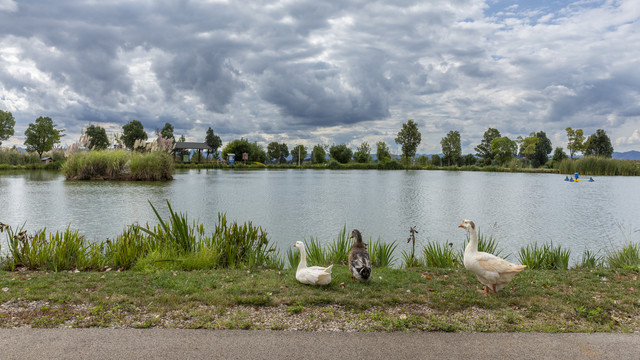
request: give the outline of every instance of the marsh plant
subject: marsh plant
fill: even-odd
[[[66,178],[72,180],[90,180],[94,179],[115,180],[133,180],[154,181],[171,180],[174,169],[174,164],[173,159],[170,154],[160,151],[153,151],[144,153],[134,152],[130,152],[121,149],[117,150],[89,151],[78,151],[69,156],[61,170]]]
[[[347,264],[348,260],[348,254],[351,249],[353,240],[347,236],[347,229],[345,225],[336,238],[324,246],[318,238],[310,237],[305,243],[305,247],[307,254],[307,261],[309,265]],[[381,268],[386,267],[391,267],[395,261],[394,256],[394,252],[397,246],[397,242],[385,243],[378,238],[376,241],[369,241],[366,246],[369,252],[373,266]],[[286,263],[289,268],[296,268],[300,260],[300,255],[299,251],[289,246],[285,252]]]
[[[397,241],[394,241],[387,243],[381,241],[380,236],[374,241],[370,240],[367,246],[370,255],[372,266],[377,267],[385,268],[386,267],[392,267],[395,261],[394,253],[398,245]]]
[[[423,255],[424,263],[427,267],[448,268],[455,268],[459,262],[457,258],[456,253],[453,248],[453,243],[445,244],[447,243],[428,242],[426,246],[423,249]]]
[[[635,162],[628,160],[612,159],[595,156],[586,156],[579,159],[564,159],[559,165],[559,172],[565,174],[571,174],[577,172],[582,174],[595,175],[612,175],[635,176],[640,175],[640,169]]]
[[[568,269],[571,250],[569,249],[563,248],[559,245],[554,248],[553,243],[540,245],[534,243],[521,248],[518,254],[518,257],[521,264],[526,265],[528,269],[539,269],[552,270],[561,269],[565,270]]]

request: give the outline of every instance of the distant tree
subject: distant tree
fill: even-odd
[[[447,166],[456,165],[461,157],[461,146],[460,135],[458,131],[449,131],[449,133],[443,138],[441,140],[442,151],[444,156],[444,162],[447,163]]]
[[[371,154],[370,156],[371,150],[370,146],[366,141],[361,144],[353,155],[353,158],[355,162],[362,163],[367,163],[371,162]]]
[[[431,157],[431,164],[438,167],[442,166],[442,158],[437,154],[433,154]]]
[[[183,149],[185,150],[181,150],[177,151],[177,152],[180,157],[180,159],[184,159],[185,154],[186,155],[190,155],[190,154],[189,150]],[[179,137],[178,142],[186,142],[186,138],[185,138],[184,134],[183,134]]]
[[[280,145],[279,143],[274,141],[274,142],[269,143],[267,146],[267,155],[269,159],[270,162],[275,163],[277,162],[280,157]]]
[[[491,165],[494,155],[491,151],[491,142],[495,139],[501,137],[500,133],[497,129],[493,128],[489,128],[484,133],[483,139],[479,145],[475,147],[476,154],[482,161],[482,165]]]
[[[525,158],[525,166],[527,161],[527,160],[531,161],[535,152],[536,147],[539,141],[539,140],[534,132],[531,132],[529,136],[525,138],[518,136],[516,142],[518,146],[520,155]]]
[[[604,130],[598,129],[595,134],[592,134],[587,140],[585,146],[584,155],[590,155],[601,156],[607,158],[611,158],[614,150],[612,145],[610,139]]]
[[[516,152],[518,148],[516,142],[512,140],[507,137],[499,137],[501,138],[494,139],[491,144],[491,149],[494,154],[496,161],[503,165],[509,161],[513,156]]]
[[[568,141],[567,147],[570,153],[570,158],[573,159],[573,155],[577,152],[580,152],[584,150],[584,140],[585,140],[582,129],[573,129],[570,127],[568,127],[565,129],[567,133]]]
[[[386,143],[387,142],[381,141],[380,141],[376,143],[377,151],[376,156],[377,154],[377,161],[379,162],[383,162],[391,159],[389,148]]]
[[[267,160],[267,155],[265,151],[256,143],[251,143],[246,139],[242,138],[240,139],[236,139],[228,143],[223,150],[222,153],[223,158],[226,158],[228,153],[233,153],[236,157],[236,161],[242,160],[242,153],[248,153],[248,162],[258,162],[265,163]]]
[[[160,135],[164,138],[169,139],[174,139],[174,129],[173,125],[167,122],[159,133],[158,135]]]
[[[63,130],[59,130],[55,128],[56,126],[49,117],[38,117],[35,121],[35,123],[30,123],[25,133],[26,138],[24,143],[27,147],[27,151],[34,151],[38,153],[39,157],[42,157],[42,154],[52,149],[55,144],[60,142],[60,137],[63,136]]]
[[[220,137],[217,135],[215,135],[213,130],[210,126],[206,132],[205,142],[211,149],[212,150],[208,150],[207,157],[208,159],[209,155],[209,151],[213,152],[215,158],[218,159],[218,147],[219,149],[222,143]]]
[[[476,157],[472,154],[468,154],[462,157],[462,164],[466,166],[471,166],[476,165],[477,161]]]
[[[344,143],[339,145],[334,145],[330,147],[329,151],[331,158],[332,158],[341,163],[345,164],[350,162],[352,157],[352,150],[348,148]]]
[[[311,154],[311,159],[312,163],[316,164],[320,164],[325,163],[326,159],[326,146],[318,144],[313,147]]]
[[[9,137],[14,135],[15,120],[11,112],[6,112],[0,109],[0,146],[2,143],[2,141],[7,140]]]
[[[95,125],[90,125],[86,130],[86,134],[89,138],[89,148],[93,150],[103,150],[108,148],[110,144],[107,134],[105,129],[99,126]]]
[[[552,160],[555,162],[560,162],[565,159],[570,157],[564,152],[564,151],[562,147],[556,147],[553,155]]]
[[[288,147],[286,143],[281,143],[280,146],[280,152],[279,163],[286,163],[287,160],[286,159],[290,154]]]
[[[289,154],[288,146],[284,143],[281,144],[277,142],[270,142],[267,147],[267,156],[270,162],[275,163],[285,163],[286,159]]]
[[[123,132],[121,137],[122,141],[127,148],[134,150],[134,147],[136,140],[146,140],[148,137],[141,122],[137,120],[133,120],[123,126]]]
[[[419,157],[418,156],[417,163],[420,166],[427,166],[429,161],[429,158],[427,156],[423,155]]]
[[[305,147],[302,145],[298,145],[292,149],[290,153],[292,157],[292,161],[296,164],[300,164],[301,165],[307,155],[307,151]]]
[[[417,148],[421,141],[421,135],[419,131],[416,123],[411,119],[406,123],[404,123],[395,140],[396,143],[401,145],[403,154],[402,157],[404,161],[405,165],[408,165],[410,159],[411,159],[416,155]]]
[[[538,141],[535,147],[534,153],[532,157],[532,161],[531,165],[535,168],[541,167],[546,164],[548,160],[548,156],[552,150],[552,145],[550,139],[548,139],[544,131],[540,131],[535,134],[538,140]]]

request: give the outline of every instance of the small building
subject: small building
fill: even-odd
[[[51,157],[45,157],[41,158],[41,163],[43,164],[47,164],[52,162],[55,160]]]
[[[205,143],[195,142],[176,142],[173,150],[174,154],[174,158],[178,153],[185,150],[188,151],[193,150],[197,150],[198,154],[198,162],[201,157],[201,151],[206,151],[210,152],[214,150]],[[188,155],[185,155],[185,158],[180,160],[187,162],[189,161]]]

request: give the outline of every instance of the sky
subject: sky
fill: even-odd
[[[294,145],[346,144],[354,150],[365,140],[375,152],[375,142],[386,141],[392,153],[401,153],[394,140],[403,123],[414,118],[423,137],[417,153],[441,153],[441,140],[450,131],[460,132],[463,153],[473,153],[489,126],[512,139],[543,130],[554,147],[567,147],[566,127],[582,129],[587,137],[602,128],[610,138],[615,151],[640,150],[640,0],[606,1],[407,0],[355,1],[290,0],[276,1],[252,0],[138,1],[0,0],[0,109],[11,112],[16,120],[15,134],[1,146],[23,145],[25,128],[39,116],[50,116],[58,128],[64,128],[63,146],[77,141],[83,129],[92,124],[104,127],[109,134],[121,133],[123,124],[139,119],[151,138],[167,121],[175,127],[175,136],[184,135],[188,141],[204,141],[208,126],[226,143],[242,137],[265,146],[273,141]]]

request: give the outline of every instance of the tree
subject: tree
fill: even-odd
[[[146,140],[148,137],[141,122],[137,120],[133,120],[123,126],[123,132],[121,137],[122,141],[127,148],[134,150],[134,147],[136,140]]]
[[[565,152],[564,152],[562,147],[556,147],[552,159],[555,162],[560,162],[565,159],[569,157]]]
[[[540,167],[546,164],[548,160],[548,156],[552,150],[552,145],[550,139],[548,139],[544,131],[540,131],[535,134],[538,140],[538,141],[535,147],[534,153],[532,157],[532,167],[536,168]]]
[[[437,154],[433,154],[431,157],[431,164],[434,166],[442,166],[442,158]]]
[[[401,145],[403,154],[402,157],[404,162],[406,166],[411,158],[412,159],[416,155],[417,148],[421,141],[421,135],[419,131],[416,123],[411,119],[406,123],[404,123],[395,140],[396,143]]]
[[[107,134],[105,129],[99,126],[94,125],[90,125],[86,130],[86,134],[89,138],[89,148],[97,150],[104,150],[108,148],[110,144]]]
[[[352,150],[348,148],[345,144],[336,145],[334,144],[329,150],[331,158],[332,158],[341,163],[345,164],[349,162],[350,162],[352,155]]]
[[[326,145],[322,145],[318,144],[313,147],[311,154],[311,162],[314,164],[321,164],[325,163],[326,159]]]
[[[366,141],[361,144],[353,155],[353,158],[355,162],[362,163],[369,163],[371,160],[371,154],[370,156],[371,149],[368,143]]]
[[[475,147],[476,155],[482,159],[483,165],[491,165],[492,161],[494,158],[494,153],[491,152],[491,142],[495,139],[501,137],[500,133],[497,129],[493,128],[489,128],[484,133],[483,139],[479,145]]]
[[[447,166],[456,165],[461,157],[461,148],[460,135],[458,131],[450,131],[441,141],[442,151],[444,156],[444,160],[447,164]]]
[[[273,163],[277,162],[282,163],[286,163],[286,158],[289,154],[288,146],[284,143],[281,144],[277,142],[270,142],[267,147],[267,155],[270,161]]]
[[[301,165],[305,158],[306,158],[307,152],[306,148],[302,145],[298,145],[292,149],[291,152],[292,160],[297,164]]]
[[[539,141],[539,140],[534,132],[531,132],[529,136],[525,138],[518,136],[516,143],[518,144],[519,150],[520,155],[525,158],[525,166],[526,164],[526,160],[531,160],[535,152],[536,147]]]
[[[494,155],[496,160],[502,165],[508,162],[513,156],[516,152],[518,148],[516,142],[512,140],[507,137],[499,137],[501,138],[494,139],[491,144],[491,150]]]
[[[379,162],[383,162],[391,159],[391,157],[389,149],[385,141],[381,141],[376,143],[377,151],[377,161]]]
[[[601,156],[607,158],[611,158],[614,150],[611,144],[610,138],[609,138],[604,130],[598,129],[595,134],[592,134],[587,140],[585,146],[584,155],[590,155]]]
[[[221,145],[222,144],[221,140],[219,136],[215,135],[213,130],[210,126],[206,132],[205,142],[211,149],[212,150],[208,150],[207,157],[208,159],[209,155],[209,151],[213,152],[216,159],[218,159],[218,149]]]
[[[267,145],[267,155],[269,159],[269,161],[273,163],[277,162],[280,157],[280,144],[277,142],[272,142]]]
[[[173,135],[174,130],[174,126],[167,122],[159,133],[158,135],[160,135],[165,138],[168,139],[173,139],[174,137],[174,133]]]
[[[65,135],[62,134],[64,130],[59,130],[55,128],[56,126],[50,117],[39,117],[35,120],[35,124],[31,122],[25,132],[26,139],[24,143],[27,147],[27,151],[36,151],[42,158],[42,154],[52,149],[55,144],[60,142],[60,137]]]
[[[570,158],[573,159],[573,155],[577,152],[584,151],[584,137],[582,129],[572,129],[571,127],[567,127],[566,130],[568,138],[568,142],[567,147],[570,153]]]
[[[6,112],[0,109],[0,146],[2,143],[2,141],[7,140],[9,137],[14,135],[15,120],[11,112]]]
[[[248,162],[259,162],[263,163],[267,161],[267,153],[255,142],[251,143],[246,139],[242,138],[240,139],[236,139],[228,143],[223,150],[222,153],[223,158],[226,158],[228,153],[233,153],[236,157],[236,161],[242,160],[242,153],[248,153]]]
[[[471,166],[476,165],[477,161],[476,157],[472,154],[468,154],[463,157],[462,156],[462,161],[463,165],[466,165]]]

